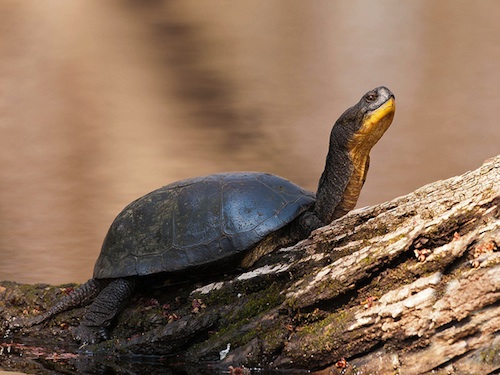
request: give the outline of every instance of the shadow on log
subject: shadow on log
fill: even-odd
[[[487,161],[478,169],[450,179],[429,184],[410,194],[380,205],[357,210],[314,232],[307,240],[264,257],[248,272],[237,274],[228,269],[228,276],[202,282],[191,282],[163,289],[145,290],[138,293],[119,317],[111,340],[82,350],[109,358],[134,355],[176,356],[177,360],[195,363],[209,363],[217,368],[226,369],[230,366],[307,369],[320,374],[425,374],[488,374],[500,370],[500,156]],[[0,314],[4,323],[1,333],[5,338],[1,348],[0,367],[17,368],[12,354],[6,355],[8,347],[11,353],[24,351],[25,357],[36,347],[43,354],[56,352],[71,359],[77,348],[71,338],[71,331],[83,313],[83,308],[63,313],[41,326],[13,330],[15,316],[29,317],[44,311],[72,287],[34,286],[3,282],[0,286]]]

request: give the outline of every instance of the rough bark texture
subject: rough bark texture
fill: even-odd
[[[288,368],[316,370],[318,374],[425,374],[489,374],[500,370],[500,155],[486,162],[478,169],[457,177],[427,185],[408,195],[380,205],[355,211],[312,234],[310,238],[290,248],[280,250],[261,259],[251,271],[204,282],[191,282],[165,289],[143,291],[134,298],[120,316],[110,341],[88,348],[92,353],[162,355],[174,353],[191,362],[209,361],[221,368],[232,366]],[[0,316],[6,321],[2,333],[7,337],[3,347],[18,348],[18,342],[31,343],[39,337],[46,341],[50,336],[51,353],[70,341],[70,328],[77,324],[84,309],[64,313],[42,326],[18,330],[8,329],[16,324],[13,315],[32,316],[37,310],[44,311],[67,290],[48,286],[31,286],[3,283],[0,287]],[[4,350],[0,360],[0,367],[15,361]]]

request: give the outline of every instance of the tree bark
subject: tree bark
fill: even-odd
[[[164,355],[173,353],[190,362],[209,362],[218,367],[234,366],[309,369],[319,374],[423,374],[427,373],[442,374],[490,373],[500,370],[500,155],[487,161],[478,169],[450,179],[429,184],[410,194],[379,205],[354,211],[315,232],[307,239],[290,248],[281,249],[263,258],[250,271],[235,273],[203,282],[193,281],[165,289],[141,291],[119,316],[112,340],[90,348],[94,353]],[[6,321],[2,333],[9,338],[4,347],[38,337],[71,342],[70,328],[77,324],[83,308],[64,313],[41,326],[14,330],[15,315],[30,316],[46,309],[67,290],[57,287],[20,285],[6,282],[0,285],[0,315]]]

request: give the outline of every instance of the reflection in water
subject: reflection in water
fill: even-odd
[[[498,128],[493,110],[500,100],[498,64],[500,52],[498,12],[495,1],[483,2],[480,8],[469,2],[424,1],[401,4],[393,0],[334,2],[267,1],[237,2],[224,1],[142,2],[140,8],[132,2],[116,3],[93,1],[57,2],[58,11],[54,13],[52,0],[33,2],[8,2],[0,5],[1,82],[0,119],[0,253],[0,279],[28,282],[81,282],[90,277],[102,240],[114,216],[133,199],[160,186],[185,177],[232,170],[257,170],[275,172],[314,191],[323,167],[331,125],[339,115],[369,89],[384,83],[395,92],[399,107],[393,125],[372,152],[371,169],[358,206],[378,203],[409,192],[428,182],[462,173],[498,153]]]

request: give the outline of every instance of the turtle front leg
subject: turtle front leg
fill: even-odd
[[[85,314],[75,334],[76,338],[84,344],[92,344],[109,338],[108,333],[108,328],[114,318],[123,307],[134,290],[136,283],[134,280],[121,278],[110,282],[99,294],[95,299],[92,304],[87,307]]]
[[[299,234],[302,239],[308,237],[312,231],[328,224],[323,222],[319,218],[316,212],[306,211],[296,220],[296,226],[294,229],[299,232]]]

